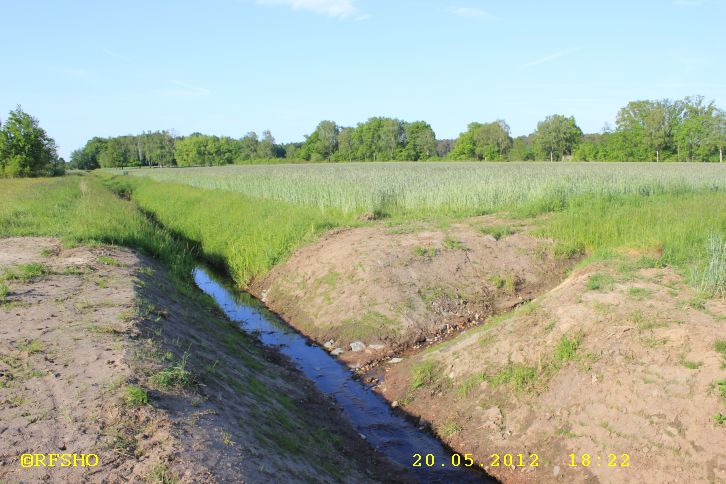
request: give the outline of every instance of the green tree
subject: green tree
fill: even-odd
[[[568,117],[561,115],[552,115],[543,120],[538,123],[534,136],[535,145],[541,156],[548,157],[550,161],[560,160],[567,156],[571,155],[574,149],[580,141],[583,135],[581,130],[576,123],[574,117]]]
[[[339,128],[335,122],[326,120],[320,122],[315,131],[307,137],[302,149],[302,157],[307,160],[319,161],[326,160],[330,160],[333,156],[338,148],[338,142]]]
[[[262,134],[262,139],[259,143],[257,147],[257,157],[263,159],[271,159],[276,157],[275,140],[270,131],[265,129]]]
[[[347,127],[341,129],[338,136],[338,148],[337,157],[338,159],[350,162],[355,155],[356,148],[354,136],[354,128]]]
[[[99,137],[94,137],[86,143],[84,147],[73,151],[71,154],[70,167],[75,169],[86,170],[92,170],[100,167],[99,156],[106,148],[107,140]]]
[[[38,120],[22,110],[18,105],[15,110],[10,111],[8,118],[0,128],[0,176],[25,177],[49,176],[62,174],[65,168],[58,156],[55,142],[39,125]]]
[[[259,142],[258,135],[253,131],[246,134],[240,141],[240,160],[250,160],[256,158],[258,149]]]
[[[715,147],[719,155],[719,162],[723,163],[723,156],[724,148],[726,145],[726,111],[717,108],[713,114],[709,128],[708,143]]]
[[[488,161],[492,161],[505,159],[506,155],[513,145],[513,141],[510,135],[509,127],[504,120],[498,120],[494,122],[484,124],[476,122],[469,124],[466,132],[461,134],[455,143],[451,155],[452,159],[459,159],[463,160],[472,159]]]
[[[682,115],[683,106],[680,101],[673,102],[667,99],[656,101],[643,100],[631,102],[619,111],[616,120],[617,129],[625,134],[621,139],[629,146],[628,153],[633,159],[647,161],[661,161],[661,153],[665,149],[673,145],[673,132],[677,127]]]
[[[709,143],[710,137],[710,129],[712,125],[712,119],[716,109],[713,102],[705,103],[702,96],[684,98],[684,111],[683,120],[677,128],[675,134],[675,139],[678,147],[679,155],[679,160],[681,150],[685,150],[685,156],[688,161],[694,161],[698,159],[705,162],[708,158],[708,150],[712,147]]]
[[[409,123],[403,123],[404,147],[401,151],[401,159],[413,161],[426,160],[436,156],[436,136],[431,126],[423,120]]]

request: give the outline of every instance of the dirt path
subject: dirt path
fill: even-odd
[[[358,482],[385,481],[400,473],[379,460],[342,418],[339,411],[279,355],[260,346],[210,309],[210,304],[188,288],[176,285],[159,265],[128,250],[106,247],[63,249],[57,240],[42,238],[0,238],[0,482],[104,482],[134,481],[167,482],[252,482],[273,481]],[[18,458],[23,454],[96,454],[98,466],[62,467],[60,457],[53,467],[22,468]]]

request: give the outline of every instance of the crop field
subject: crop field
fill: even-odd
[[[445,162],[441,163],[365,163],[286,165],[255,165],[176,169],[150,169],[130,170],[131,174],[161,181],[179,182],[200,188],[235,191],[249,196],[275,200],[326,210],[335,209],[347,214],[369,213],[408,214],[476,215],[498,211],[515,209],[531,214],[560,210],[573,198],[583,195],[606,196],[631,195],[650,195],[690,192],[703,190],[726,191],[726,166],[706,163],[693,164],[685,163],[480,163]]]

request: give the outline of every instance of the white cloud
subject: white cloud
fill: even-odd
[[[205,88],[191,85],[177,80],[171,80],[170,83],[176,87],[163,90],[159,93],[163,96],[170,97],[200,97],[209,95],[211,91]]]
[[[487,19],[492,20],[496,18],[496,17],[486,11],[477,8],[467,7],[458,7],[453,10],[453,14],[463,17],[476,18]]]
[[[294,10],[308,10],[320,14],[335,18],[352,18],[356,20],[367,20],[369,16],[360,12],[358,8],[354,5],[354,0],[257,0],[257,4],[262,5],[279,5],[288,6]]]
[[[530,67],[539,65],[547,63],[565,56],[581,49],[569,48],[564,50],[554,53],[532,61],[524,65],[524,67]]]

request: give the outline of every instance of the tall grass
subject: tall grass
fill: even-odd
[[[256,276],[264,274],[273,266],[283,260],[296,248],[310,241],[322,232],[352,221],[350,217],[334,212],[323,214],[318,210],[275,201],[255,199],[236,193],[218,190],[201,190],[185,185],[170,183],[160,183],[128,176],[107,179],[106,184],[119,193],[131,194],[133,201],[143,210],[153,215],[161,224],[184,238],[199,244],[206,257],[216,263],[225,266],[239,285],[245,286]]]
[[[541,221],[540,234],[552,238],[565,245],[582,247],[590,254],[606,258],[621,249],[630,249],[654,259],[661,265],[671,265],[683,268],[704,263],[707,258],[706,245],[709,235],[713,233],[722,234],[726,233],[726,195],[720,192],[703,192],[680,194],[665,194],[648,197],[635,196],[607,197],[581,197],[572,201],[567,209],[552,215]]]
[[[700,289],[705,295],[726,298],[726,241],[720,236],[716,234],[710,234],[708,241],[706,263],[702,271],[697,272],[697,280],[700,280]]]
[[[149,221],[133,203],[119,199],[94,177],[67,176],[62,178],[44,179],[0,179],[0,237],[19,236],[50,236],[62,238],[69,246],[79,243],[106,243],[122,245],[138,249],[165,262],[174,272],[187,278],[193,261],[192,248],[173,239],[168,232],[161,230]]]
[[[726,191],[726,167],[718,164],[610,163],[448,163],[365,163],[253,166],[230,166],[206,168],[132,170],[131,174],[161,181],[178,182],[201,188],[235,191],[249,196],[281,201],[322,210],[334,209],[346,214],[359,213],[474,215],[496,211],[516,209],[531,214],[564,209],[570,199],[583,195],[606,196],[633,195],[649,196],[655,194],[688,192],[702,190]]]

